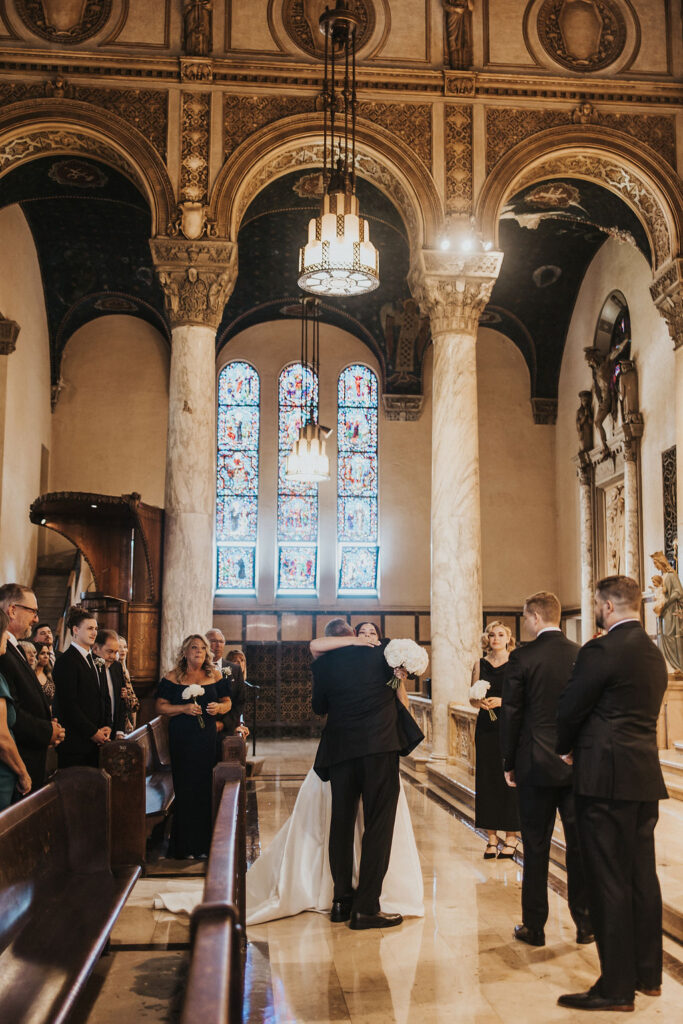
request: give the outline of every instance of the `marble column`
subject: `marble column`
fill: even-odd
[[[638,468],[638,452],[639,446],[637,438],[627,437],[624,443],[623,455],[624,459],[624,515],[625,537],[625,574],[640,582],[641,577],[640,554],[640,522]]]
[[[7,382],[8,367],[7,359],[2,357],[9,357],[15,350],[20,327],[16,322],[5,318],[0,312],[0,508],[2,504],[3,492],[3,479],[5,432],[6,422]]]
[[[476,355],[476,340],[479,316],[485,308],[501,266],[503,253],[493,252],[459,256],[448,252],[422,251],[418,267],[411,273],[411,288],[424,313],[429,314],[434,351],[432,403],[431,584],[431,652],[433,760],[445,761],[449,753],[448,703],[467,701],[472,668],[479,658],[482,627],[481,540]]]
[[[595,633],[594,588],[595,590],[594,567],[593,508],[593,468],[589,459],[581,461],[578,472],[579,480],[580,530],[581,564],[581,631],[582,643],[586,643]],[[578,459],[586,454],[581,452]]]
[[[194,241],[163,238],[150,241],[159,282],[163,288],[166,310],[172,328],[168,428],[166,462],[164,558],[161,619],[161,671],[172,667],[179,644],[188,634],[209,630],[213,616],[214,574],[213,558],[214,536],[216,426],[215,380],[215,333],[236,278],[236,245],[218,240]]]

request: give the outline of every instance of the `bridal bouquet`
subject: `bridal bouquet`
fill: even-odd
[[[201,685],[194,683],[184,688],[181,695],[184,700],[191,700],[195,705],[197,704],[196,697],[204,695],[205,691]],[[200,728],[205,728],[205,724],[202,714],[198,718]]]
[[[470,688],[470,698],[476,700],[480,701],[486,698],[486,694],[490,688],[490,682],[479,678]],[[497,717],[493,709],[489,708],[488,713],[491,721],[496,721]]]
[[[426,670],[429,661],[427,653],[414,641],[410,639],[393,639],[387,645],[385,651],[385,658],[390,667],[394,669],[402,667],[411,675],[420,675]],[[395,674],[387,685],[396,690],[402,681]]]

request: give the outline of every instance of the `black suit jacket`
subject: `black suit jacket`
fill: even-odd
[[[319,715],[327,714],[327,721],[322,734],[314,766],[316,773],[324,780],[329,780],[329,767],[342,761],[372,754],[396,751],[406,753],[420,742],[422,734],[412,718],[399,702],[395,691],[387,684],[393,674],[384,657],[385,642],[378,648],[351,646],[328,652],[313,662],[313,711]],[[412,735],[408,743],[406,735],[409,731]],[[407,718],[414,724],[410,730]]]
[[[44,784],[46,771],[46,753],[52,737],[52,715],[49,704],[39,680],[22,655],[8,641],[6,654],[0,657],[0,671],[6,679],[15,702],[16,720],[13,732],[19,752],[31,777],[34,789]]]
[[[122,667],[118,661],[114,661],[109,669],[114,693],[114,704],[112,708],[112,715],[111,720],[103,724],[109,725],[112,730],[112,739],[114,739],[116,732],[124,732],[125,720],[125,713],[126,709],[121,697],[121,691],[125,684],[125,680]],[[101,692],[108,691],[106,680],[106,667],[99,670]]]
[[[571,767],[561,760],[556,751],[556,718],[559,698],[568,681],[579,651],[579,646],[567,639],[560,630],[542,633],[536,640],[512,652],[504,676],[500,722],[500,738],[504,771],[514,770],[516,783],[541,786],[555,786],[570,785],[572,780]]]
[[[230,711],[223,715],[218,716],[217,720],[222,721],[224,728],[224,735],[233,735],[237,727],[241,723],[246,699],[246,687],[242,668],[240,664],[235,662],[230,662],[223,660],[221,668],[224,680],[228,683],[232,703]],[[226,676],[226,669],[230,674]]]
[[[91,668],[75,646],[71,646],[57,657],[53,672],[55,687],[55,699],[59,720],[66,730],[65,740],[58,748],[58,755],[67,757],[82,756],[93,759],[98,748],[91,738],[98,729],[106,724],[98,671]]]
[[[581,795],[619,800],[652,801],[667,797],[659,759],[656,732],[657,720],[668,681],[667,667],[662,655],[638,621],[628,621],[616,626],[604,636],[592,640],[581,649],[569,683],[559,702],[557,749],[561,754],[573,751],[575,791]]]

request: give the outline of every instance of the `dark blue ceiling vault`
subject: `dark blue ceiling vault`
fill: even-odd
[[[21,166],[0,180],[0,208],[18,203],[23,211],[35,242],[42,278],[50,339],[52,381],[57,384],[63,351],[70,337],[79,327],[100,316],[122,314],[139,317],[151,323],[166,337],[170,336],[163,309],[163,295],[155,278],[149,245],[151,218],[146,200],[132,183],[119,172],[98,162],[78,156],[41,158]]]

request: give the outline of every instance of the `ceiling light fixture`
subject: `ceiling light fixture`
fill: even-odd
[[[300,360],[302,368],[301,405],[301,424],[297,438],[286,461],[285,475],[288,480],[303,483],[318,483],[330,479],[329,459],[326,453],[326,441],[332,430],[318,424],[316,385],[319,381],[319,352],[320,310],[318,298],[308,297],[301,299],[301,353]]]

